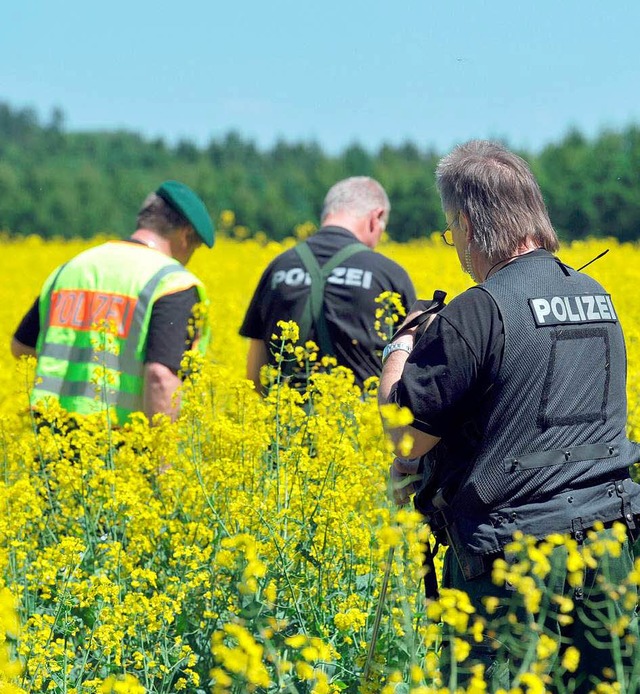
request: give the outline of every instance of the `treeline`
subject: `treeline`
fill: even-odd
[[[42,236],[89,237],[101,232],[123,237],[132,231],[136,212],[145,195],[166,178],[180,179],[198,191],[217,218],[226,209],[236,214],[223,217],[230,232],[263,233],[276,240],[293,234],[297,225],[309,221],[317,223],[323,197],[333,182],[350,175],[372,175],[386,187],[393,205],[389,234],[400,241],[423,236],[443,227],[443,218],[433,173],[441,153],[422,149],[410,143],[395,147],[385,145],[373,154],[354,143],[337,156],[327,156],[317,144],[279,142],[266,152],[258,149],[254,143],[233,132],[201,148],[186,140],[170,146],[161,139],[148,139],[131,132],[67,132],[62,111],[56,109],[44,120],[31,109],[17,109],[0,102],[0,229],[15,234],[38,234]],[[519,152],[529,161],[541,185],[555,226],[565,240],[593,236],[615,236],[622,240],[637,240],[640,227],[640,126],[633,125],[620,132],[604,132],[591,141],[575,131],[535,155]]]

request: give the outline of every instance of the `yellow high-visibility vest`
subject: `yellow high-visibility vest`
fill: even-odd
[[[54,396],[68,412],[86,414],[107,410],[115,413],[118,423],[122,424],[130,413],[142,409],[145,347],[153,305],[160,297],[193,287],[197,288],[201,302],[208,306],[205,290],[200,280],[177,261],[158,251],[142,245],[123,241],[111,241],[82,253],[54,271],[45,282],[39,301],[40,331],[37,346],[36,382],[32,394],[32,405]],[[197,327],[199,337],[194,346],[204,354],[210,336],[206,309],[203,324]]]

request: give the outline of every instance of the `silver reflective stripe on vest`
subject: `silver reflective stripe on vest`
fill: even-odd
[[[131,325],[131,332],[126,342],[123,346],[120,361],[122,371],[129,373],[137,373],[139,362],[136,358],[136,353],[141,332],[144,321],[151,299],[155,292],[161,280],[168,275],[177,272],[188,272],[182,265],[171,265],[162,268],[150,279],[140,293],[134,312]],[[135,339],[131,339],[132,332]]]
[[[36,389],[47,392],[55,393],[56,398],[73,397],[85,397],[96,400],[96,403],[100,402],[99,397],[105,394],[101,384],[96,384],[89,382],[73,382],[57,377],[45,376],[40,378]],[[132,411],[138,410],[140,406],[140,396],[137,394],[128,393],[120,391],[116,392],[107,390],[107,399],[109,405],[116,405],[121,408]],[[117,402],[111,402],[110,394]]]
[[[93,362],[97,365],[110,369],[116,370],[120,369],[120,357],[107,351],[98,352],[92,347],[82,347],[70,345],[65,345],[57,343],[44,343],[41,355],[48,357],[75,363],[89,363]]]

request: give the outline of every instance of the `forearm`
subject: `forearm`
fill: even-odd
[[[262,340],[255,339],[251,338],[250,341],[247,362],[247,379],[253,382],[258,393],[263,393],[263,387],[260,378],[260,372],[262,367],[268,363],[268,355],[266,346]]]
[[[388,355],[382,369],[378,393],[378,401],[379,405],[389,404],[392,400],[393,394],[402,375],[406,361],[409,357],[409,353],[403,350],[397,350]],[[414,340],[413,335],[401,335],[393,342],[403,344],[412,349]]]
[[[440,439],[419,430],[411,426],[404,426],[400,427],[390,426],[383,415],[382,420],[385,431],[391,440],[398,455],[407,458],[416,458],[426,453],[434,447]],[[379,407],[395,402],[394,394],[403,373],[406,362],[409,357],[409,353],[401,348],[389,354],[383,366],[378,393]],[[394,343],[400,343],[413,348],[414,334],[410,332],[401,333],[395,338]],[[411,449],[407,452],[406,445],[407,436],[411,438],[412,444]]]
[[[150,421],[156,413],[166,414],[173,422],[176,418],[180,408],[179,388],[182,382],[175,373],[164,365],[156,362],[145,363],[144,375],[143,410]]]
[[[404,366],[418,336],[416,322],[420,316],[424,314],[424,310],[412,308],[393,338],[393,344],[398,344],[407,347],[408,351],[404,349],[399,349],[390,353],[384,363],[380,379],[378,400],[380,405],[388,404],[404,370]],[[428,317],[421,328],[420,335],[428,327],[435,318],[435,314]]]

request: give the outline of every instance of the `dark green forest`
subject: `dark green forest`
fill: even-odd
[[[44,237],[90,237],[99,232],[122,237],[133,231],[135,214],[146,194],[167,178],[180,179],[198,191],[216,219],[224,209],[234,211],[236,224],[278,240],[291,235],[300,222],[317,222],[323,197],[333,182],[350,175],[372,175],[386,187],[392,206],[389,234],[398,242],[426,235],[444,225],[434,180],[434,171],[441,152],[422,150],[411,142],[397,147],[384,145],[375,153],[354,144],[335,157],[327,155],[318,144],[279,142],[265,152],[234,131],[204,147],[185,140],[169,146],[163,139],[149,139],[130,131],[98,132],[68,132],[62,111],[56,109],[45,119],[31,109],[16,109],[0,101],[0,230],[14,234],[38,234]],[[605,131],[590,140],[575,131],[537,153],[519,152],[529,162],[540,183],[555,227],[564,240],[595,236],[615,236],[624,241],[637,240],[640,227],[640,126],[633,125],[621,131]]]

